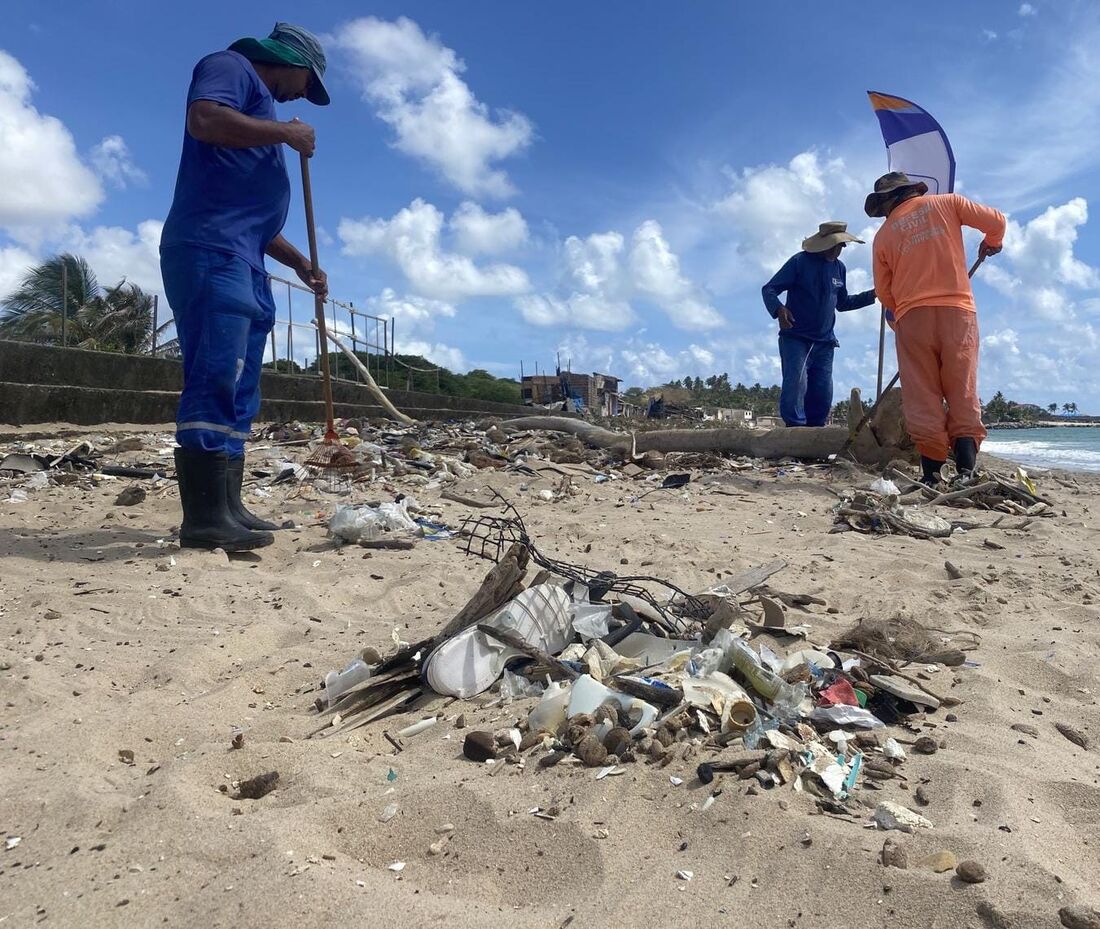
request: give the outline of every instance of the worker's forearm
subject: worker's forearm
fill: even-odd
[[[287,124],[274,120],[266,120],[248,116],[228,106],[224,106],[207,100],[198,100],[188,109],[187,130],[195,139],[213,145],[231,148],[244,148],[280,144],[287,142]]]
[[[283,236],[279,234],[267,245],[266,255],[296,271],[305,271],[311,268],[311,263],[308,257],[304,255]]]

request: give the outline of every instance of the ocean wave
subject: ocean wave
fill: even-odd
[[[982,446],[990,454],[1014,460],[1026,465],[1100,472],[1100,445],[1095,440],[1077,441],[1052,441],[1045,438],[1016,437],[1001,439],[990,436]]]

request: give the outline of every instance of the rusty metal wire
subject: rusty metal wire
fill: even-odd
[[[470,516],[462,524],[461,533],[465,538],[465,553],[497,562],[511,545],[519,543],[528,548],[532,560],[543,569],[587,586],[594,600],[610,592],[636,597],[648,603],[665,619],[665,628],[674,633],[689,633],[692,624],[705,622],[711,612],[700,600],[662,578],[646,575],[621,576],[609,571],[599,571],[551,558],[542,553],[531,539],[523,520],[516,508],[502,496],[494,492],[509,516]],[[667,601],[663,603],[643,584],[666,588],[670,595]]]

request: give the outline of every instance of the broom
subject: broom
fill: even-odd
[[[340,442],[334,426],[333,398],[323,297],[315,292],[315,323],[320,334],[320,363],[326,419],[326,430],[322,444],[315,449],[305,461],[307,466],[333,471],[357,467],[356,459]],[[320,270],[309,168],[309,158],[303,153],[300,157],[304,203],[311,267],[314,274]]]

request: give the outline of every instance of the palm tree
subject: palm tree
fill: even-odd
[[[1058,407],[1058,403],[1050,403],[1047,408],[1052,415],[1057,413]]]
[[[67,344],[83,348],[132,354],[148,352],[152,347],[154,297],[124,280],[102,292],[93,271],[82,257],[63,253],[30,270],[18,288],[4,300],[0,312],[0,337],[50,344]],[[172,325],[170,320],[157,329],[158,337]],[[65,294],[62,299],[62,270],[64,266]],[[164,354],[171,354],[173,343],[169,343]],[[62,340],[63,317],[66,331]]]
[[[99,292],[99,286],[94,274],[84,259],[70,254],[61,254],[38,266],[30,269],[17,289],[3,300],[3,308],[0,317],[0,336],[25,341],[60,344],[64,305],[68,321]],[[65,266],[66,290],[64,302],[62,298],[62,266]]]

